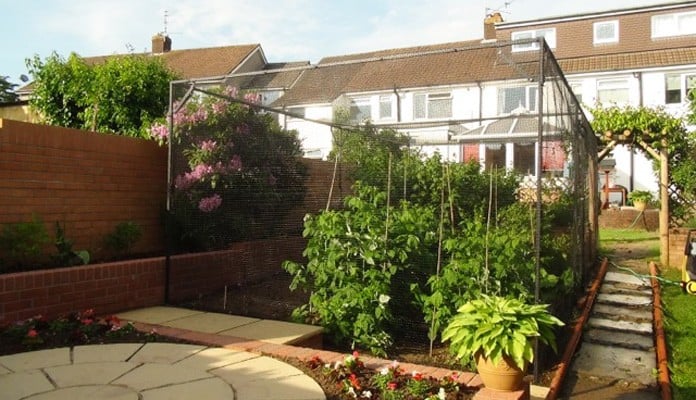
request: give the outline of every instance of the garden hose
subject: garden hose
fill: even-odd
[[[610,261],[610,264],[620,270],[626,271],[630,273],[636,277],[640,279],[651,279],[653,276],[649,274],[640,274],[627,267],[621,266],[615,263]],[[654,276],[658,281],[679,286],[681,286],[681,282],[675,281],[658,276]]]

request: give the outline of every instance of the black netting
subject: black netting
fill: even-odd
[[[497,293],[552,303],[557,314],[569,316],[573,292],[587,283],[596,252],[596,142],[591,129],[554,58],[542,40],[463,47],[444,46],[331,59],[317,65],[285,65],[261,71],[173,84],[169,130],[171,158],[168,227],[170,248],[168,298],[170,303],[258,318],[293,320],[326,325],[326,343],[378,350],[436,345],[443,324],[462,302],[483,293]]]

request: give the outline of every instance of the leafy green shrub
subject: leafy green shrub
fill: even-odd
[[[121,222],[115,226],[114,230],[105,236],[104,241],[106,248],[121,257],[128,255],[137,241],[141,238],[142,234],[141,227],[136,223],[132,221],[127,221],[125,222]]]
[[[284,213],[291,208],[287,206],[304,198],[306,169],[300,158],[302,153],[296,131],[284,131],[269,114],[260,113],[252,106],[233,101],[239,97],[250,103],[258,102],[260,97],[254,93],[239,94],[236,88],[228,87],[222,93],[191,100],[174,115],[175,131],[171,139],[176,153],[173,164],[175,173],[171,215],[181,229],[182,235],[180,242],[199,249],[220,249],[235,241],[271,236]],[[169,138],[168,127],[162,124],[155,124],[150,131],[152,136],[162,141]]]
[[[53,256],[54,262],[60,267],[80,264],[85,265],[89,263],[90,259],[90,255],[88,251],[84,250],[74,251],[72,247],[74,242],[66,238],[64,229],[59,222],[56,222],[55,227],[56,233],[55,244],[57,252],[57,255]]]
[[[17,268],[25,268],[44,261],[42,257],[45,245],[50,241],[49,236],[43,223],[38,216],[33,216],[32,221],[4,225],[0,233],[0,257],[2,269],[8,271]]]

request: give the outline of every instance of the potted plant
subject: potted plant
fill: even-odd
[[[450,341],[450,350],[459,358],[472,357],[476,360],[478,372],[485,386],[493,390],[512,391],[520,389],[526,367],[534,358],[534,338],[538,338],[540,343],[546,343],[556,352],[556,342],[553,330],[554,326],[563,326],[562,322],[548,311],[548,305],[530,305],[516,299],[482,295],[481,298],[467,302],[458,309],[458,314],[453,317],[443,332],[443,341]]]
[[[651,192],[644,190],[634,190],[628,194],[628,198],[633,204],[634,208],[640,211],[645,210],[647,206],[653,199],[653,195]]]

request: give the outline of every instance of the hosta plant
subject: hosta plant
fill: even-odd
[[[540,342],[548,345],[556,352],[554,327],[565,325],[548,311],[548,304],[530,305],[516,299],[482,295],[479,299],[472,300],[462,305],[443,332],[443,341],[450,341],[450,348],[457,358],[467,358],[479,354],[490,360],[493,364],[497,364],[505,357],[509,358],[521,370],[534,359],[533,338],[537,337]]]

